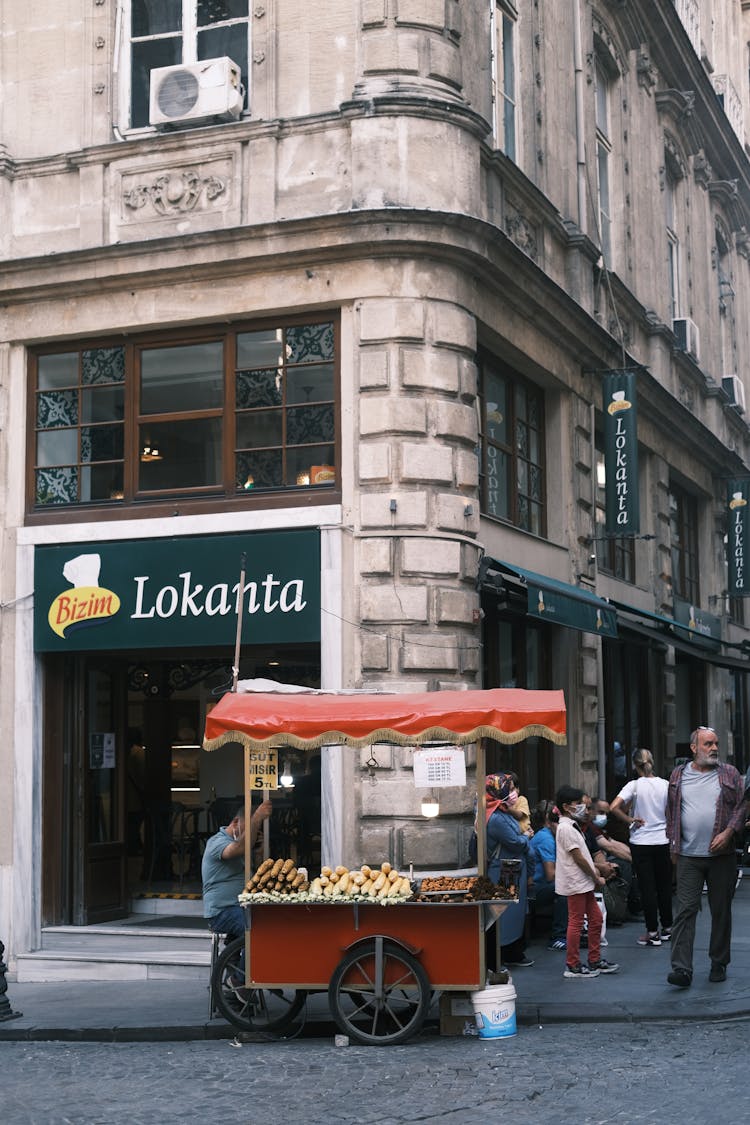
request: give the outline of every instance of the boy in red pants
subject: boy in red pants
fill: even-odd
[[[555,893],[566,897],[568,905],[568,924],[566,936],[566,966],[563,976],[569,979],[588,979],[602,974],[618,972],[619,966],[601,958],[600,946],[602,925],[602,915],[594,895],[595,888],[604,885],[605,881],[596,870],[581,828],[587,817],[587,810],[583,800],[583,791],[571,786],[562,786],[556,795],[556,807],[560,815],[556,839]],[[588,917],[588,965],[582,965],[580,958],[580,942],[584,916]]]

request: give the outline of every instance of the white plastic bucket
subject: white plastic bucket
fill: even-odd
[[[470,993],[479,1038],[490,1039],[510,1037],[516,1034],[516,1016],[515,1005],[516,993],[512,984],[494,986]]]

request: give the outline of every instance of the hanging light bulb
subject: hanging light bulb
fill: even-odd
[[[280,785],[284,788],[290,788],[294,786],[294,779],[291,770],[288,758],[284,763],[283,771],[279,779]]]
[[[439,815],[440,808],[438,798],[433,792],[422,798],[421,807],[422,815],[427,818],[433,818]]]

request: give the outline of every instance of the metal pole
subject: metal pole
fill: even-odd
[[[241,643],[242,623],[242,618],[244,602],[244,590],[247,559],[246,553],[242,551],[241,558],[241,565],[239,585],[237,595],[237,620],[234,662],[232,669],[232,692],[236,692],[239,674],[240,647]]]
[[[598,797],[601,801],[606,799],[606,729],[604,699],[603,654],[603,639],[600,634],[596,639],[596,674],[597,708],[596,728],[597,740]],[[590,405],[591,487],[591,506],[593,526],[590,558],[593,568],[593,577],[594,593],[598,595],[598,571],[596,509],[596,491],[597,487],[596,468],[595,423],[595,405],[592,401]]]
[[[21,1017],[23,1013],[17,1011],[13,1011],[7,996],[7,984],[6,977],[7,967],[4,961],[4,957],[5,947],[1,940],[0,943],[0,1023]]]

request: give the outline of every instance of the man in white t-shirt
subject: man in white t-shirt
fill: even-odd
[[[730,958],[732,920],[731,909],[737,870],[734,834],[743,828],[747,809],[744,780],[733,766],[719,761],[718,737],[714,728],[702,726],[692,733],[690,744],[693,760],[675,769],[669,780],[666,825],[671,852],[677,863],[677,910],[672,933],[671,957],[672,969],[667,978],[669,983],[684,988],[692,983],[695,928],[704,882],[707,886],[711,923],[709,949],[711,982],[724,982]]]

